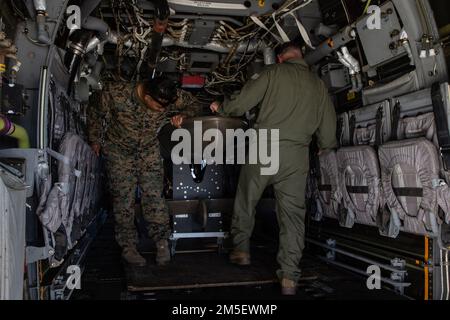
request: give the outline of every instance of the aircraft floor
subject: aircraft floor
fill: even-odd
[[[82,289],[72,294],[72,299],[81,300],[85,299],[104,300],[124,300],[219,299],[248,300],[254,299],[271,300],[286,299],[279,294],[280,288],[275,278],[276,263],[274,247],[259,245],[252,249],[252,267],[238,267],[228,263],[226,254],[210,248],[211,242],[202,250],[192,251],[190,247],[198,247],[200,243],[181,243],[177,246],[181,252],[177,252],[171,264],[165,268],[157,267],[153,262],[153,252],[144,253],[149,266],[141,268],[132,268],[124,266],[121,261],[119,248],[114,242],[112,222],[109,218],[92,245],[86,260],[86,268],[82,277]],[[299,300],[395,300],[404,298],[389,290],[367,290],[365,278],[328,264],[306,253],[301,263],[302,275],[297,296],[289,298]]]

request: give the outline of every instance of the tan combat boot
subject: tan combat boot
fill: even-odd
[[[248,266],[251,264],[250,255],[249,253],[244,252],[236,250],[233,250],[230,255],[229,258],[231,263],[234,264],[242,266]]]
[[[156,243],[157,254],[156,255],[156,261],[157,265],[162,266],[163,266],[170,262],[171,258],[171,255],[169,249],[169,245],[167,240],[161,240]]]
[[[146,261],[139,253],[135,247],[125,247],[122,252],[122,258],[129,264],[135,266],[142,267],[146,265]]]
[[[282,295],[288,296],[292,296],[296,295],[297,291],[297,285],[294,281],[289,279],[283,278],[281,281],[281,291]]]

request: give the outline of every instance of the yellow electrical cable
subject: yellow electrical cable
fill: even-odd
[[[19,148],[25,149],[30,148],[30,142],[29,137],[27,131],[23,127],[13,123],[11,123],[11,128],[10,132],[6,133],[9,136],[17,140]],[[0,118],[0,131],[4,129],[6,125],[4,118]]]
[[[30,142],[28,134],[26,130],[21,126],[14,124],[15,128],[14,132],[10,135],[12,137],[16,139],[17,139],[19,148],[24,149],[30,148]]]
[[[370,6],[372,0],[368,0],[364,10],[364,14],[366,14]]]

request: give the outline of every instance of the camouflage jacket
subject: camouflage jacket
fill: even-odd
[[[102,145],[113,145],[118,148],[124,153],[129,154],[140,153],[153,147],[158,144],[157,135],[159,128],[170,121],[171,117],[180,113],[185,114],[189,117],[199,116],[201,112],[201,107],[189,93],[180,89],[178,93],[179,98],[176,103],[169,106],[165,112],[156,112],[149,109],[138,98],[135,92],[136,83],[106,83],[104,90],[90,106],[88,117],[89,143],[98,143]]]

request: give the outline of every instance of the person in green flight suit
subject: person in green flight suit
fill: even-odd
[[[277,205],[277,217],[280,229],[279,238],[279,246],[277,258],[280,268],[277,272],[284,295],[295,295],[300,273],[299,264],[303,253],[305,237],[305,195],[306,181],[309,169],[309,145],[316,134],[320,150],[337,148],[336,133],[336,114],[326,86],[316,74],[312,73],[304,60],[300,44],[295,42],[289,42],[280,46],[277,55],[279,63],[265,68],[259,75],[245,84],[240,93],[226,99],[223,103],[213,102],[209,109],[227,116],[241,116],[254,107],[259,109],[254,129],[279,129],[279,168],[277,173],[272,175],[261,175],[262,164],[244,164],[241,170],[234,207],[231,230],[231,234],[234,248],[230,255],[230,262],[240,265],[250,265],[250,238],[255,224],[255,207],[266,187],[273,184]]]

